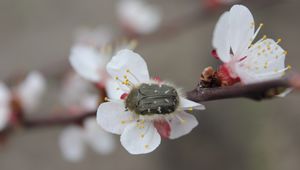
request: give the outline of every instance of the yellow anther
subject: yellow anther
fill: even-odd
[[[144,138],[144,134],[141,134],[140,137],[143,138]]]
[[[260,23],[259,27],[261,27],[265,24],[262,23]]]
[[[132,50],[136,48],[138,44],[138,41],[134,39],[135,40],[131,40],[129,43],[129,48]]]
[[[193,111],[193,108],[191,107],[187,110],[189,111]]]
[[[282,40],[283,39],[279,38],[276,43],[277,43],[277,44],[281,42]]]
[[[123,120],[122,119],[121,124],[125,124],[127,122]]]
[[[292,67],[293,66],[289,65],[288,64],[287,69],[291,69]]]
[[[115,80],[119,80],[119,77],[117,76],[116,75]]]
[[[122,76],[126,79],[128,79],[128,77],[126,75]]]
[[[147,144],[143,146],[147,149],[149,148],[149,145],[148,146]]]
[[[126,69],[126,72],[129,73],[131,71],[128,69]]]
[[[261,38],[264,40],[268,37],[265,35]]]
[[[283,54],[286,55],[289,53],[286,51],[284,51]]]

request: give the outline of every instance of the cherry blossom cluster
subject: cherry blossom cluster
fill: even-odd
[[[195,110],[205,110],[204,105],[188,99],[182,91],[177,86],[159,78],[150,76],[147,63],[139,53],[135,52],[137,41],[124,39],[116,41],[110,30],[103,27],[94,29],[81,28],[76,34],[75,42],[70,51],[69,62],[73,69],[67,75],[62,84],[60,99],[62,105],[70,116],[79,116],[88,112],[96,112],[94,115],[68,125],[62,132],[58,141],[63,155],[67,160],[75,162],[82,159],[88,146],[100,154],[108,154],[115,150],[116,143],[112,134],[120,135],[121,145],[131,154],[144,154],[152,152],[159,146],[163,139],[176,139],[190,133],[199,123],[193,114]],[[231,86],[238,84],[244,85],[273,80],[281,78],[290,67],[285,65],[285,59],[287,52],[279,45],[281,38],[276,41],[265,36],[255,41],[257,36],[263,25],[259,24],[257,29],[252,15],[248,8],[242,5],[235,5],[229,10],[222,14],[213,31],[212,44],[213,48],[212,55],[222,63],[216,71],[211,67],[204,68],[199,83],[201,88],[209,88]],[[46,80],[40,72],[33,71],[19,84],[10,88],[0,82],[0,132],[13,125],[22,123],[23,117],[37,109],[46,88]],[[161,23],[161,12],[157,7],[150,5],[145,1],[137,0],[120,0],[117,6],[117,12],[123,29],[131,36],[150,34],[156,31]],[[284,96],[289,93],[292,89],[286,89],[275,95]],[[221,0],[217,3],[228,3],[233,1]]]

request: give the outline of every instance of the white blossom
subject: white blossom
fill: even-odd
[[[87,146],[97,153],[103,155],[110,154],[115,148],[115,142],[112,135],[104,131],[98,126],[95,118],[89,118],[84,121],[83,127],[74,125],[72,125],[64,129],[59,139],[59,144],[62,153],[65,159],[72,162],[77,162],[83,159],[86,152]]]
[[[285,67],[285,57],[287,53],[277,44],[282,40],[280,39],[276,42],[272,39],[267,38],[265,36],[253,44],[252,44],[263,24],[260,24],[259,28],[255,31],[255,23],[251,13],[247,7],[240,5],[234,5],[231,9],[223,14],[216,25],[213,36],[213,40],[212,42],[213,46],[216,50],[218,57],[225,65],[228,70],[231,77],[234,78],[239,78],[245,84],[274,79],[282,77],[284,73],[289,67]]]
[[[120,90],[123,94],[119,100],[113,99],[108,99],[110,102],[103,103],[99,106],[97,114],[97,120],[100,126],[107,131],[112,133],[121,135],[121,143],[128,152],[132,154],[142,154],[151,152],[158,147],[161,141],[161,136],[167,138],[174,139],[189,133],[192,129],[198,125],[196,118],[192,115],[184,111],[192,108],[199,109],[205,109],[203,105],[190,101],[181,96],[178,91],[173,88],[173,86],[163,82],[156,82],[150,79],[148,71],[147,65],[143,58],[139,55],[130,50],[125,49],[118,52],[107,65],[107,72],[117,81],[119,85],[116,89],[109,88],[121,95]],[[151,91],[151,93],[164,93],[159,97],[171,97],[169,98],[164,98],[163,103],[168,104],[169,102],[170,110],[162,110],[166,108],[155,100],[152,102],[159,105],[153,109],[156,114],[152,114],[150,108],[146,108],[145,113],[142,114],[130,109],[129,104],[127,104],[133,102],[129,99],[136,89],[142,88],[141,86],[151,89],[151,85],[160,88],[173,89],[161,91],[157,90]],[[148,107],[145,105],[141,105],[141,107]]]
[[[29,73],[29,74],[25,79],[25,80],[18,85],[15,90],[16,90],[16,94],[21,103],[22,109],[24,109],[25,113],[28,114],[34,112],[38,107],[40,103],[41,99],[44,94],[46,90],[46,81],[44,77],[40,72],[36,71],[33,71]]]
[[[131,31],[138,34],[147,34],[151,33],[155,31],[159,28],[161,21],[161,16],[160,12],[157,7],[148,4],[146,1],[142,0],[120,0],[118,5],[117,7],[117,11],[120,19],[124,27],[126,27]]]
[[[100,96],[95,93],[93,87],[90,83],[90,82],[84,79],[76,73],[72,72],[67,77],[63,84],[63,85],[60,98],[63,105],[75,113],[79,113],[84,111],[86,112],[90,111],[94,111],[98,108],[99,101]]]

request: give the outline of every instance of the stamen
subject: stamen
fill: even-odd
[[[111,99],[107,97],[106,98],[105,96],[104,101],[109,102],[113,102],[120,103],[120,100],[115,99]]]
[[[279,38],[276,43],[279,44],[282,40],[283,39]]]
[[[117,76],[116,75],[115,80],[117,80],[119,87],[122,87],[121,84],[124,85],[125,85],[130,88],[134,87],[132,86],[134,85],[130,82],[129,81],[127,78],[125,81],[123,81]]]
[[[134,39],[135,40],[131,40],[129,43],[128,48],[132,50],[136,48],[138,44],[138,41]]]
[[[259,27],[258,28],[255,32],[252,38],[250,39],[254,40],[257,35],[262,27],[263,27],[263,23],[260,23]],[[251,40],[251,42],[252,42],[252,41]]]
[[[271,76],[275,74],[284,72],[292,68],[291,67],[289,64],[287,67],[280,70],[277,70],[273,72],[267,73],[258,74],[257,76],[263,77],[266,76]]]
[[[128,69],[126,69],[126,72],[130,75],[139,83],[140,83],[139,79]]]
[[[180,116],[176,115],[175,114],[176,117],[180,122],[182,124],[186,123],[186,120],[182,119]]]

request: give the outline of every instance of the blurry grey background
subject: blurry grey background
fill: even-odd
[[[48,129],[20,130],[10,137],[9,141],[4,147],[0,147],[0,170],[14,170],[18,169],[27,170],[61,170],[70,169],[77,170],[104,169],[115,170],[120,169],[124,170],[153,169],[159,170],[166,169],[198,169],[213,170],[217,169],[228,170],[283,170],[300,170],[300,132],[299,93],[294,93],[283,99],[278,99],[261,102],[256,102],[245,99],[234,99],[205,103],[208,109],[197,115],[200,124],[192,133],[177,140],[171,140],[163,141],[160,147],[151,154],[136,156],[129,155],[119,144],[116,152],[109,156],[100,156],[90,151],[83,161],[74,164],[67,162],[62,158],[58,145],[58,136],[62,128],[58,127]],[[40,69],[57,71],[63,66],[67,66],[69,50],[72,44],[74,30],[81,26],[92,26],[103,25],[109,27],[116,32],[120,32],[119,26],[115,11],[115,0],[16,0],[0,0],[0,78],[4,79],[20,71],[27,71],[35,69]],[[218,64],[210,55],[212,32],[219,15],[229,7],[212,12],[192,26],[177,34],[167,38],[148,43],[141,42],[137,50],[147,61],[152,75],[158,75],[175,83],[186,90],[193,88],[196,84],[201,71],[205,66]],[[284,39],[281,45],[288,51],[287,63],[292,65],[294,70],[299,70],[300,62],[299,55],[299,11],[300,1],[294,0],[246,0],[241,2],[247,5],[253,13],[256,23],[263,22],[264,26],[260,36],[265,34],[275,39],[280,38]],[[154,4],[159,5],[163,12],[164,21],[190,13],[196,10],[201,10],[201,2],[196,0],[148,0]],[[49,109],[57,103],[58,81],[49,77],[50,94],[44,101],[45,107],[40,114],[47,114]],[[120,140],[118,135],[115,140]]]

